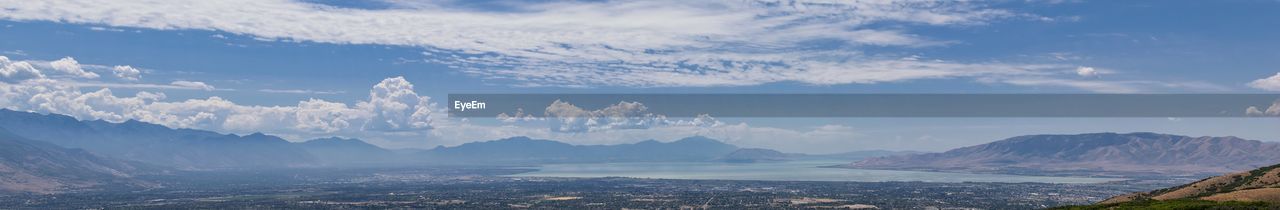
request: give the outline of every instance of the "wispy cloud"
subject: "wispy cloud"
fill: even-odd
[[[1100,80],[1078,79],[1063,79],[1043,77],[1017,77],[1015,78],[985,78],[979,79],[980,82],[991,84],[1008,84],[1022,86],[1045,87],[1064,87],[1100,93],[1140,93],[1163,92],[1183,92],[1187,91],[1204,92],[1219,92],[1228,91],[1231,89],[1210,83],[1198,82],[1173,82],[1142,80]]]
[[[341,94],[346,92],[344,91],[322,91],[318,90],[300,89],[259,89],[258,92],[273,93],[277,93],[300,94]]]
[[[215,90],[216,88],[203,82],[195,81],[177,80],[179,81],[174,81],[170,83],[171,86],[185,88],[189,89],[210,90]]]
[[[217,30],[271,40],[290,40],[348,44],[377,44],[421,47],[430,54],[424,59],[448,65],[487,79],[510,81],[516,85],[585,86],[737,86],[790,81],[822,85],[888,82],[919,79],[1034,74],[1047,66],[1034,64],[901,60],[865,54],[862,46],[927,47],[953,43],[912,34],[895,25],[970,26],[1011,18],[1040,19],[1033,15],[989,8],[977,2],[957,1],[630,1],[513,3],[513,11],[478,11],[453,8],[445,2],[419,2],[403,8],[380,10],[343,8],[282,0],[195,1],[164,1],[146,0],[124,1],[88,0],[20,1],[0,0],[6,7],[0,18],[15,20],[37,20],[158,29],[194,29]],[[815,42],[836,47],[814,49]]]
[[[61,84],[79,87],[119,88],[132,89],[168,89],[185,90],[224,91],[229,91],[233,89],[219,89],[201,82],[185,81],[176,81],[169,84],[158,84],[136,83],[118,83],[96,82],[59,81],[57,81]]]

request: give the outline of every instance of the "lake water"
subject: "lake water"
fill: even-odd
[[[616,163],[594,164],[554,164],[535,167],[539,171],[512,175],[518,177],[576,177],[581,178],[618,177],[666,179],[746,180],[785,181],[846,181],[869,182],[908,181],[935,182],[993,182],[1016,183],[1028,182],[1045,183],[1097,183],[1122,180],[1110,178],[1060,177],[986,174],[881,170],[826,168],[818,167],[848,163],[839,161],[791,161],[789,162],[755,163],[682,162],[672,163]]]

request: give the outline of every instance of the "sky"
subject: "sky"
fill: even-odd
[[[451,93],[1280,93],[1280,35],[1280,1],[930,1],[744,0],[722,1],[485,1],[417,0],[330,1],[258,0],[196,1],[172,0],[0,0],[0,108],[69,115],[83,120],[138,121],[240,134],[263,132],[296,141],[332,136],[358,138],[389,148],[426,148],[524,135],[581,144],[612,144],[654,139],[666,141],[702,134],[741,146],[770,148],[790,152],[826,153],[873,149],[940,151],[1024,134],[1151,131],[1187,135],[1234,136],[1280,142],[1275,118],[1126,118],[1112,119],[1038,118],[765,118],[657,118],[627,121],[468,119],[447,117],[443,100]],[[561,109],[585,114],[605,107],[576,107],[569,104]]]

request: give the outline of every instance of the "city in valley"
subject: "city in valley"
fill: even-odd
[[[407,169],[360,169],[284,170],[265,172],[220,172],[194,173],[150,178],[157,188],[133,189],[127,187],[73,192],[54,196],[36,195],[0,195],[0,206],[46,209],[74,209],[97,208],[120,209],[183,209],[196,208],[219,209],[412,208],[442,209],[579,208],[610,209],[738,209],[742,208],[767,209],[821,208],[852,209],[1025,209],[1093,203],[1114,195],[1168,186],[1182,180],[1148,181],[1127,181],[1091,184],[993,183],[873,182],[767,181],[691,180],[621,178],[548,178],[503,176],[528,171],[523,169],[442,167]]]

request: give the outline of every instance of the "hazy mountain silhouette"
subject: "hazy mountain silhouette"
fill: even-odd
[[[84,149],[100,155],[183,169],[246,168],[299,166],[316,164],[315,158],[302,149],[280,138],[259,133],[243,136],[190,129],[172,129],[164,126],[131,120],[120,123],[113,123],[99,120],[95,121],[79,121],[69,116],[53,114],[41,114],[0,109],[0,128],[5,128],[14,134],[28,139],[47,142],[63,147]]]
[[[526,137],[515,137],[492,141],[468,143],[453,147],[439,147],[422,153],[431,160],[458,163],[520,164],[555,163],[616,162],[653,162],[676,161],[711,161],[735,151],[737,147],[709,138],[696,136],[665,143],[651,140],[630,144],[606,145],[573,145],[557,141],[534,139]]]
[[[376,165],[404,162],[398,159],[397,153],[365,142],[358,139],[346,139],[334,137],[310,140],[305,142],[295,143],[327,166],[343,166],[366,165],[371,164]]]
[[[798,154],[792,155],[769,149],[751,148],[746,148],[742,149],[739,149],[723,156],[720,159],[726,162],[742,163],[765,162],[784,161],[791,160],[800,155]]]
[[[1196,137],[1151,133],[1093,133],[1073,135],[1032,135],[1015,137],[991,143],[955,149],[946,152],[874,158],[852,163],[844,167],[879,169],[958,171],[997,173],[1042,174],[1113,175],[1117,174],[1130,175],[1177,175],[1216,174],[1259,167],[1280,161],[1280,143],[1241,139],[1236,137]]]
[[[63,190],[96,186],[108,184],[147,185],[146,183],[131,179],[132,176],[161,172],[156,167],[138,163],[99,157],[83,150],[62,148],[49,143],[29,140],[13,134],[4,129],[0,128],[0,192],[14,192],[51,193]]]

